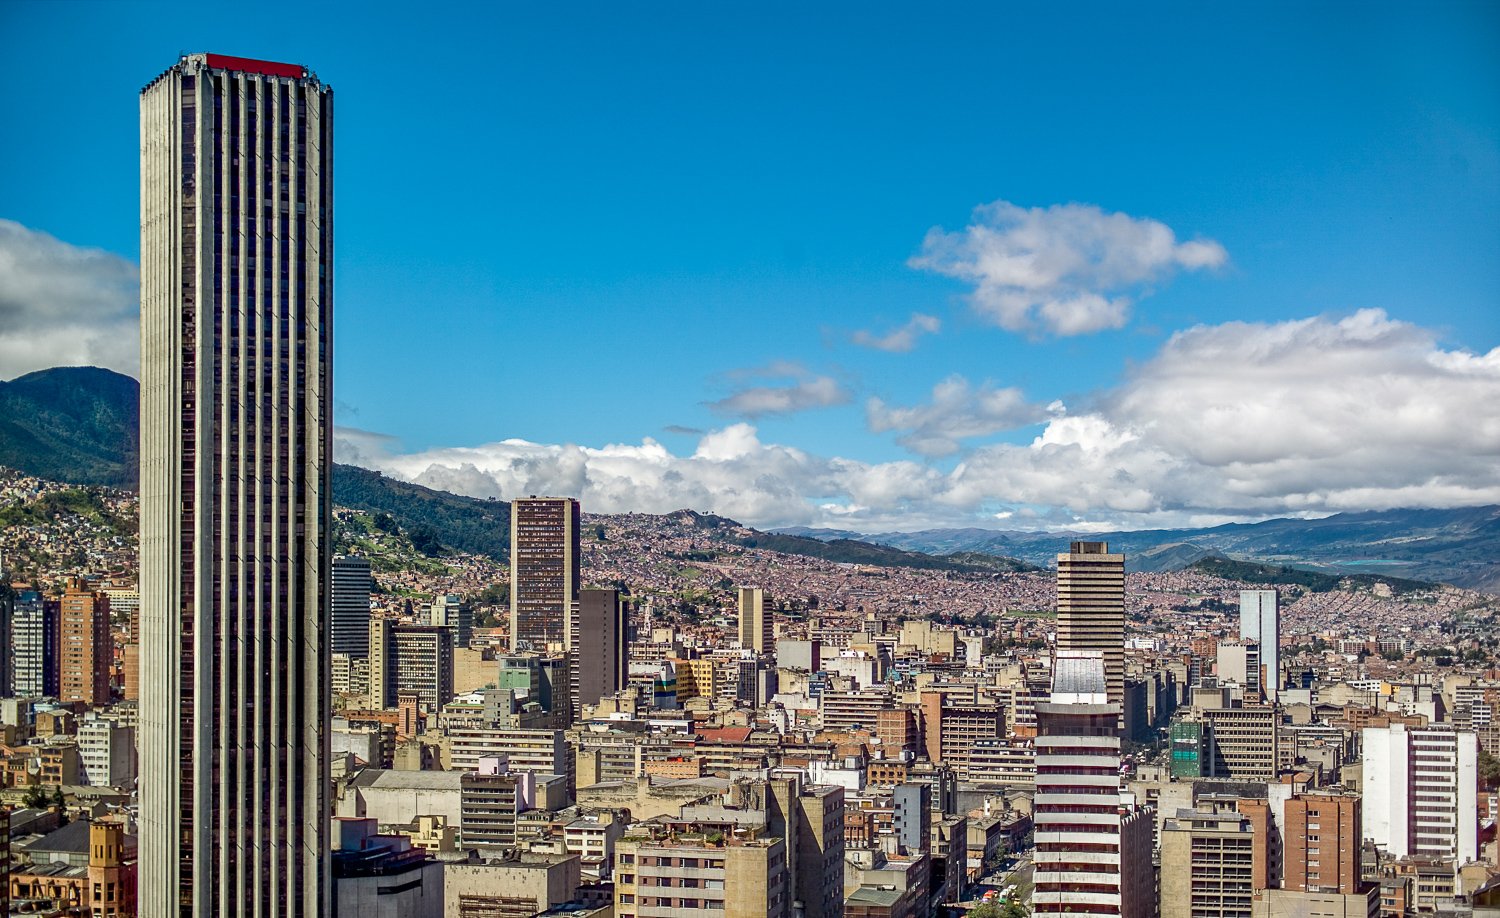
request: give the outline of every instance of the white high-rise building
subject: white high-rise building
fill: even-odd
[[[80,759],[88,784],[95,787],[127,787],[137,776],[136,762],[135,729],[104,718],[90,715],[78,726],[77,739]]]
[[[1032,806],[1035,829],[1034,879],[1031,906],[1034,915],[1086,914],[1148,918],[1156,904],[1151,860],[1154,817],[1122,795],[1121,776],[1120,705],[1108,701],[1107,659],[1101,651],[1057,651],[1049,701],[1036,704],[1037,734],[1035,742],[1036,790]]]
[[[1362,731],[1363,800],[1364,834],[1394,857],[1414,855],[1455,860],[1455,868],[1478,857],[1477,772],[1477,735],[1439,727],[1419,728],[1394,723],[1386,728],[1367,728]]]
[[[333,226],[332,91],[304,67],[209,54],[187,54],[143,89],[140,98],[141,204],[141,557],[139,912],[148,916],[321,916],[331,914],[329,593],[330,589]]]
[[[368,656],[369,646],[371,571],[369,559],[359,556],[343,556],[334,558],[332,568],[331,621],[330,652],[346,654],[352,659],[363,659]]]
[[[1245,641],[1256,641],[1259,646],[1259,660],[1263,676],[1260,680],[1262,694],[1267,702],[1273,703],[1278,700],[1281,681],[1279,661],[1280,622],[1277,590],[1248,590],[1240,592],[1240,638]]]
[[[454,649],[468,649],[472,634],[473,611],[471,606],[463,602],[460,596],[453,594],[441,594],[436,596],[430,608],[429,624],[449,629],[452,636]]]

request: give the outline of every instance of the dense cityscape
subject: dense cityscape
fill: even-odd
[[[1130,918],[1497,918],[1500,910],[1500,597],[1451,585],[1365,576],[1310,580],[1285,567],[1140,571],[1106,540],[1062,533],[1049,569],[993,557],[865,564],[779,550],[758,531],[709,512],[595,513],[576,495],[511,497],[505,555],[455,549],[382,511],[343,505],[333,486],[333,92],[303,65],[188,53],[141,90],[141,353],[139,490],[85,486],[0,467],[0,869],[0,916],[335,916],[387,918],[997,918],[1073,914]]]

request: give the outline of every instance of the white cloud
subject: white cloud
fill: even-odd
[[[866,330],[856,330],[851,337],[852,342],[860,346],[895,353],[903,353],[913,350],[918,339],[924,334],[933,334],[940,330],[941,322],[937,317],[920,313],[914,313],[905,324],[881,336]]]
[[[851,400],[850,392],[833,377],[811,375],[795,364],[778,363],[765,368],[736,371],[728,375],[733,377],[754,376],[770,377],[793,376],[802,377],[783,385],[762,385],[743,388],[722,399],[707,403],[708,409],[722,416],[754,419],[768,415],[782,415],[807,410],[845,404]]]
[[[0,378],[7,379],[48,367],[91,365],[139,375],[139,271],[128,259],[100,250],[74,246],[10,220],[0,219]]]
[[[926,456],[944,456],[959,451],[963,439],[988,435],[1034,423],[1046,417],[1047,411],[1028,402],[1021,390],[1013,387],[997,388],[987,381],[976,388],[961,376],[953,375],[933,387],[931,403],[909,407],[890,406],[878,398],[870,398],[866,404],[867,423],[872,432],[902,431],[898,441],[914,452]]]
[[[740,422],[705,434],[691,455],[675,455],[653,440],[597,448],[512,441],[399,455],[378,439],[337,436],[339,454],[403,478],[486,496],[562,493],[579,495],[589,510],[664,512],[683,507],[720,512],[754,525],[833,525],[870,531],[1004,520],[1011,525],[1088,529],[1217,524],[1232,520],[1410,506],[1450,507],[1500,503],[1500,347],[1484,355],[1442,347],[1430,331],[1370,309],[1345,318],[1202,326],[1177,333],[1121,386],[1095,395],[1088,413],[1054,415],[1030,444],[997,444],[974,449],[951,471],[912,461],[870,463],[761,442],[754,427]],[[905,410],[903,430],[945,430],[931,404]],[[971,401],[987,389],[955,385]]]
[[[967,228],[954,232],[931,228],[910,265],[973,283],[970,305],[983,317],[1010,331],[1040,330],[1064,337],[1123,327],[1141,287],[1178,271],[1220,267],[1228,261],[1224,247],[1211,240],[1178,242],[1172,229],[1159,221],[1104,211],[1096,206],[1075,204],[1026,209],[1002,200],[977,208]]]

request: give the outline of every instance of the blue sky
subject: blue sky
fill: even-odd
[[[441,7],[417,21],[409,5],[205,7],[188,17],[169,4],[8,3],[0,11],[6,142],[0,146],[0,213],[23,237],[137,257],[137,90],[186,50],[305,62],[337,92],[336,393],[349,456],[394,473],[479,493],[575,488],[597,509],[662,509],[697,498],[764,524],[814,523],[872,528],[1032,519],[1039,525],[1163,524],[1396,505],[1496,502],[1500,433],[1469,413],[1466,430],[1433,432],[1430,416],[1492,391],[1500,331],[1500,13],[1493,4],[1075,5],[746,5],[630,4]],[[1223,330],[1252,351],[1285,335],[1368,352],[1368,328],[1389,365],[1360,360],[1302,383],[1327,401],[1287,394],[1302,417],[1268,401],[1248,439],[1288,444],[1214,459],[1151,437],[1152,458],[1122,455],[1118,435],[1166,424],[1214,434],[1208,415],[1251,399],[1264,383],[1231,374],[1197,407],[1146,401],[1173,360],[1191,361]],[[1086,260],[1122,252],[1136,269],[1082,271],[1026,291],[1037,301],[1009,319],[982,288],[996,232],[1000,255],[1025,256],[1038,236]],[[1400,418],[1429,418],[1393,445],[1391,419],[1350,410],[1347,398],[1395,375]],[[1060,333],[1039,305],[1048,296],[1117,304],[1082,333]],[[1111,230],[1160,226],[1202,254],[1147,258]],[[1054,479],[1072,469],[1126,482],[1071,505]],[[1340,429],[1343,456],[1310,456],[1287,430]],[[1324,362],[1284,347],[1265,371],[1282,381]],[[1449,468],[1428,462],[1424,436],[1469,438]],[[679,460],[715,455],[717,430],[744,468],[679,466]],[[1051,431],[1089,456],[1020,454]],[[861,347],[917,318],[910,351]],[[0,327],[0,378],[32,366]],[[594,452],[612,443],[640,448],[621,472]],[[1150,472],[1197,482],[1211,497],[1172,492]],[[956,376],[967,386],[940,412],[933,387]],[[538,448],[455,454],[515,437]],[[987,423],[974,393],[1005,392]],[[932,229],[947,233],[957,251],[923,248]],[[47,297],[13,280],[9,299]],[[686,491],[661,482],[676,470],[694,482]],[[1282,480],[1287,461],[1316,465]],[[995,462],[986,481],[958,479]],[[1091,417],[1107,425],[1075,443]],[[1465,354],[1479,369],[1451,371]]]

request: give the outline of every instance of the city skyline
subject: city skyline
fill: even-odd
[[[380,35],[293,36],[211,14],[185,34],[153,35],[120,8],[98,5],[82,34],[48,5],[12,4],[5,14],[24,40],[5,67],[31,72],[62,29],[125,86],[141,82],[180,45],[273,60],[313,60],[357,100],[345,124],[359,142],[339,184],[348,222],[338,276],[349,321],[340,340],[336,457],[429,485],[484,497],[572,493],[600,512],[709,509],[758,526],[816,524],[867,532],[944,525],[1084,530],[1189,525],[1400,506],[1467,506],[1500,502],[1493,462],[1500,370],[1494,254],[1500,239],[1500,150],[1492,14],[1474,5],[1346,18],[1331,8],[1280,17],[1230,11],[1064,23],[1047,13],[959,10],[918,23],[886,9],[850,25],[833,12],[792,14],[785,24],[746,22],[727,12],[671,17],[671,25],[595,7],[587,17],[470,9],[466,30],[419,23],[410,46],[458,75],[452,93],[419,101],[434,126],[463,126],[444,154],[465,194],[419,194],[408,167],[430,152],[369,99],[415,100],[385,61],[403,59]],[[134,126],[108,90],[61,85],[65,99],[10,98],[10,117],[45,126],[4,152],[0,290],[13,320],[0,330],[0,378],[52,363],[94,362],[134,372],[129,337],[110,333],[134,322]],[[551,365],[547,347],[509,347],[515,340],[564,341],[578,361],[611,368],[608,386],[575,381],[531,399],[515,395]],[[1040,40],[1067,27],[1078,52],[1055,61]],[[71,136],[86,122],[94,143],[52,143]],[[497,78],[528,91],[491,93]]]

